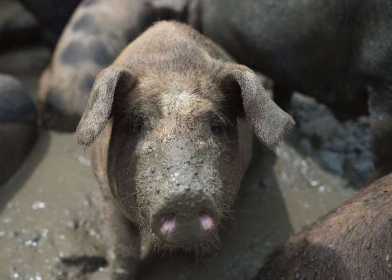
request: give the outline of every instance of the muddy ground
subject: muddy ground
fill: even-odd
[[[155,255],[144,260],[137,279],[161,279],[219,279],[252,279],[266,256],[274,246],[352,196],[352,194],[366,184],[372,170],[369,122],[367,116],[340,124],[326,107],[309,98],[296,93],[291,112],[298,124],[296,128],[274,153],[256,145],[252,163],[244,180],[232,218],[226,221],[222,230],[222,251],[209,259],[196,261],[190,255],[176,254],[161,256]],[[73,135],[41,131],[37,144],[22,167],[0,191],[0,279],[47,280],[109,279],[105,251],[105,239],[102,232],[98,200],[98,187],[92,173],[88,154],[76,145]],[[21,78],[34,96],[36,92],[38,78],[48,61],[50,54],[44,47],[38,45],[0,53],[0,73],[9,73]]]

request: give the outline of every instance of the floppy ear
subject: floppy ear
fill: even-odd
[[[240,88],[244,109],[247,121],[252,125],[254,132],[259,140],[265,145],[270,148],[273,148],[281,142],[285,132],[291,129],[295,123],[291,116],[282,110],[269,96],[263,87],[260,80],[252,70],[247,67],[240,65],[231,65],[228,71],[224,78],[227,82],[235,82]]]
[[[110,67],[103,69],[97,76],[91,92],[89,98],[86,108],[77,128],[76,137],[78,144],[85,146],[86,148],[92,144],[99,135],[105,126],[111,116],[115,93],[118,88],[126,86],[128,87],[134,83],[134,79],[128,69],[111,65]]]

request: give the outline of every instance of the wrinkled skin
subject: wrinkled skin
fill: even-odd
[[[270,255],[256,278],[257,280],[294,279],[304,280],[309,279],[319,280],[340,279],[338,280],[375,279],[384,280],[391,279],[392,275],[391,268],[392,232],[392,213],[391,209],[392,203],[392,175],[388,175],[369,186],[347,202],[319,220],[314,224],[291,238]]]
[[[252,133],[239,133],[244,127],[244,119],[250,124],[257,137],[267,146],[274,147],[279,143],[285,133],[295,122],[273,102],[262,87],[258,78],[249,68],[233,63],[219,47],[188,26],[172,22],[160,22],[149,29],[127,47],[111,66],[101,71],[96,80],[85,111],[77,130],[77,141],[87,147],[97,139],[93,149],[94,172],[101,186],[104,204],[105,219],[112,248],[117,258],[112,263],[113,279],[133,278],[136,272],[137,263],[150,252],[159,251],[184,250],[202,256],[210,254],[219,247],[218,229],[222,218],[228,215],[234,201],[249,159]]]
[[[16,171],[30,151],[34,144],[37,136],[36,113],[36,108],[35,104],[22,85],[17,79],[7,75],[0,74],[0,186]]]

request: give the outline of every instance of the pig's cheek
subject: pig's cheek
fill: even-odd
[[[126,147],[116,155],[116,160],[112,164],[111,168],[114,176],[110,176],[116,179],[111,184],[112,192],[116,200],[122,203],[120,204],[125,206],[130,205],[136,203],[135,192],[135,184],[134,180],[135,176],[135,162],[136,161],[132,160],[133,156],[125,151],[129,151],[133,147]]]

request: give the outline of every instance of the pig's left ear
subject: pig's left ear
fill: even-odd
[[[270,148],[273,148],[281,142],[285,132],[291,129],[295,123],[291,116],[282,110],[269,96],[262,85],[260,80],[252,70],[247,67],[240,65],[231,65],[224,77],[225,83],[229,82],[230,83],[234,82],[239,86],[241,93],[243,104],[243,106],[247,121],[252,125],[254,132],[259,140],[265,145]]]
[[[99,135],[112,115],[112,109],[116,92],[128,90],[135,84],[135,79],[130,72],[129,69],[117,66],[111,66],[102,70],[97,76],[91,92],[89,98],[88,102],[83,115],[78,125],[76,132],[76,138],[79,144],[86,148],[92,144]]]

